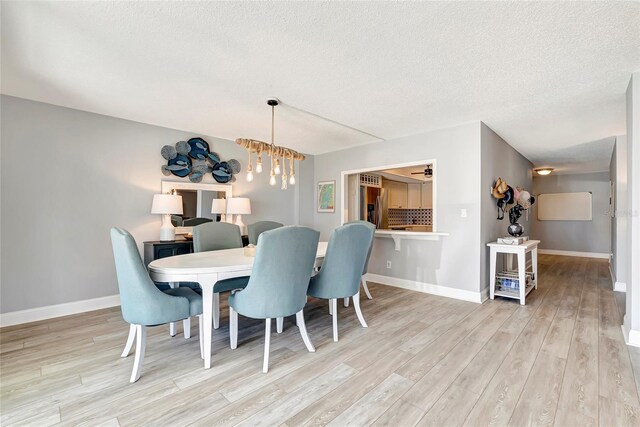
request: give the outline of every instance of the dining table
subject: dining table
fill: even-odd
[[[202,318],[204,339],[204,368],[208,370],[211,366],[212,335],[214,312],[214,298],[219,298],[219,294],[214,292],[214,286],[218,281],[237,277],[250,276],[252,271],[255,256],[249,255],[245,248],[210,251],[180,255],[154,260],[148,266],[149,275],[153,281],[173,283],[182,282],[197,282],[202,289],[203,305],[203,314]],[[315,267],[319,267],[326,254],[327,242],[319,242],[316,255]],[[278,258],[277,254],[273,254],[273,262],[287,262],[285,260]],[[219,309],[219,299],[215,305]]]

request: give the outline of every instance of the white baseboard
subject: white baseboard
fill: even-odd
[[[621,324],[622,331],[624,338],[626,344],[632,346],[636,347],[640,347],[640,331],[636,330],[631,330],[628,324],[628,320],[625,314],[623,326]]]
[[[437,285],[392,277],[370,273],[366,273],[366,280],[387,285],[415,291],[467,301],[478,303],[483,303],[482,292],[476,292]]]
[[[614,291],[621,292],[626,292],[626,283],[622,282],[617,282],[617,280],[614,284]]]
[[[81,313],[120,305],[120,299],[119,295],[114,295],[110,296],[60,304],[0,314],[0,326],[2,327],[32,322],[58,317]]]
[[[538,254],[543,254],[564,256],[581,257],[592,258],[609,259],[609,253],[580,252],[576,251],[569,251],[546,249],[538,249]]]

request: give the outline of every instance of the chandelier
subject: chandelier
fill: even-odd
[[[281,102],[276,98],[268,98],[267,103],[271,108],[271,143],[251,139],[239,138],[234,142],[248,150],[247,182],[252,182],[254,177],[253,174],[253,153],[257,154],[256,161],[255,172],[259,174],[263,171],[263,155],[269,156],[270,164],[270,177],[269,182],[272,187],[277,183],[276,175],[281,175],[281,189],[286,190],[288,184],[295,185],[295,160],[305,160],[305,156],[292,149],[275,145],[274,131],[275,107]],[[289,176],[287,176],[286,160],[289,159]]]

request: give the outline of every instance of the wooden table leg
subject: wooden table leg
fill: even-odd
[[[492,246],[490,249],[490,278],[489,276],[490,284],[489,282],[490,298],[493,300],[495,296],[496,270],[496,262],[497,252]]]
[[[525,305],[526,281],[526,253],[523,249],[523,251],[518,252],[517,256],[518,260],[518,271],[519,281],[520,303],[521,305]]]
[[[177,323],[175,322],[170,322],[169,325],[170,332],[170,336],[174,337],[177,333]],[[168,283],[170,287],[171,288],[175,288],[179,287],[179,283],[175,282],[170,282]]]
[[[211,366],[212,335],[213,307],[213,287],[217,280],[215,280],[211,283],[200,283],[202,289],[203,305],[203,312],[202,321],[203,325],[204,345],[204,368],[208,370]]]
[[[535,288],[536,290],[538,287],[538,279],[537,258],[537,247],[536,245],[531,252],[532,256],[532,269],[534,278]]]

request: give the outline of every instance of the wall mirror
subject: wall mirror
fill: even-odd
[[[436,166],[436,160],[426,160],[426,161],[343,172],[343,213],[343,222],[358,220],[364,220],[375,224],[377,229],[381,230],[419,232],[436,232],[436,226]]]
[[[192,232],[192,227],[205,222],[220,220],[220,214],[215,213],[211,213],[212,207],[212,203],[214,199],[227,199],[232,197],[232,186],[228,184],[214,184],[183,182],[168,181],[162,181],[161,185],[162,193],[170,193],[182,196],[183,208],[183,215],[172,215],[172,222],[176,229],[176,234],[186,234]]]

